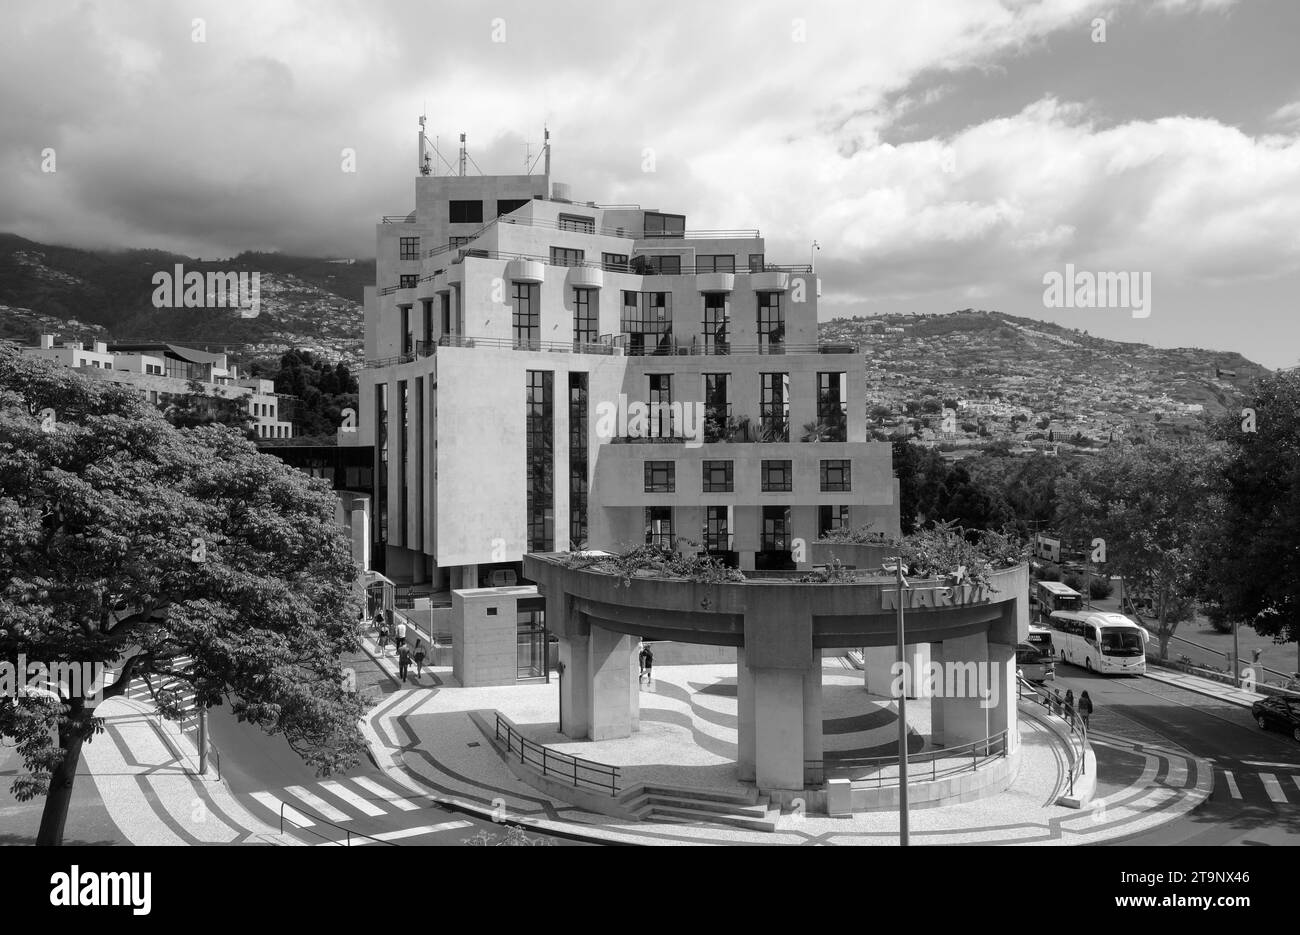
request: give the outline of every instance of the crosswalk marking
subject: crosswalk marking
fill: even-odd
[[[1231,797],[1238,800],[1242,799],[1242,795],[1232,772],[1225,770],[1224,773]]]
[[[285,791],[307,804],[324,816],[327,820],[338,822],[350,820],[351,816],[339,810],[308,790],[300,786],[287,786]]]
[[[1297,787],[1297,790],[1300,791],[1300,774],[1292,777]]]
[[[381,833],[364,838],[360,837],[355,837],[350,840],[350,846],[363,846],[381,841],[390,841],[444,831],[470,827],[472,822],[464,821],[453,821],[439,824],[420,826]],[[334,842],[320,842],[315,846],[329,846],[339,844],[349,846],[348,840]]]
[[[1286,803],[1287,799],[1281,785],[1276,777],[1270,773],[1260,773],[1259,776],[1264,785],[1270,800],[1276,803]]]
[[[281,809],[283,805],[283,814],[286,820],[293,822],[298,827],[311,827],[315,824],[304,815],[271,794],[267,792],[256,792],[251,794],[252,798],[276,814],[281,814]]]
[[[319,787],[337,797],[368,816],[374,817],[387,814],[386,810],[375,805],[358,794],[335,780],[319,782]]]
[[[1263,761],[1240,761],[1245,765],[1260,767],[1266,767],[1286,769],[1300,769],[1300,763],[1269,762]]]
[[[388,789],[366,777],[355,777],[350,780],[367,791],[377,796],[400,810],[407,811],[420,809],[419,805],[393,791]]]

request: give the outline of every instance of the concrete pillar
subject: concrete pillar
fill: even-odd
[[[633,729],[631,707],[632,692],[636,690],[634,670],[628,659],[635,655],[636,639],[592,625],[588,642],[589,654],[589,736],[592,741],[629,737]]]
[[[816,665],[803,672],[803,743],[804,749],[803,760],[808,761],[817,761],[823,759],[823,739],[822,670],[819,657]]]
[[[893,685],[896,681],[897,646],[868,647],[864,651],[864,685],[870,694],[886,697],[894,697]],[[918,697],[918,687],[921,678],[926,674],[930,656],[930,643],[904,644],[904,660],[908,668],[904,670],[904,690],[908,699]]]
[[[935,746],[942,746],[946,745],[944,729],[944,706],[942,697],[937,695],[929,700],[931,731],[931,744]],[[942,642],[931,643],[931,663],[936,666],[939,672],[943,672],[945,659]]]
[[[478,564],[462,565],[462,578],[461,589],[474,589],[479,587],[478,580]]]
[[[560,636],[559,641],[559,658],[564,668],[560,680],[561,733],[574,740],[587,738],[590,728],[590,681],[588,636]]]
[[[746,663],[745,650],[741,646],[737,651],[737,748],[737,776],[742,781],[751,782],[755,780],[754,690],[752,674]]]
[[[804,754],[804,669],[753,669],[755,752],[756,783],[762,790],[800,790],[804,788],[803,758]]]
[[[990,703],[989,713],[989,729],[993,734],[1005,730],[1008,734],[1008,752],[1014,752],[1018,745],[1018,712],[1016,703],[1015,662],[1015,645],[989,642],[988,646]]]
[[[641,685],[639,677],[639,663],[640,641],[635,638],[631,638],[631,650],[628,657],[628,664],[630,671],[628,680],[629,696],[629,711],[630,727],[632,731],[639,731],[639,712]]]
[[[945,684],[942,704],[946,747],[950,748],[983,739],[986,735],[986,710],[981,704],[980,688],[989,687],[988,648],[987,635],[982,632],[971,636],[944,640],[943,650]]]

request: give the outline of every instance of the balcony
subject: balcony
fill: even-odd
[[[696,287],[701,293],[734,292],[735,274],[726,272],[711,272],[697,274]]]
[[[603,269],[598,266],[583,265],[570,267],[567,274],[567,279],[569,287],[580,288],[601,289],[603,285]]]
[[[506,269],[506,277],[512,281],[539,284],[545,281],[545,264],[539,260],[531,259],[513,259],[508,262]]]
[[[787,292],[789,288],[790,273],[786,272],[773,270],[769,267],[765,271],[752,273],[750,277],[750,287],[757,292]]]

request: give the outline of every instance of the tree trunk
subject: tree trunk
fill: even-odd
[[[62,760],[53,772],[46,798],[36,842],[37,846],[62,846],[65,828],[75,778],[79,766],[82,744],[91,731],[90,719],[79,700],[74,702],[74,713],[59,730],[59,745],[64,754]]]

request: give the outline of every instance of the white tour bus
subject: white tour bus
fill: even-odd
[[[1100,674],[1144,674],[1146,667],[1146,643],[1148,636],[1147,630],[1119,613],[1091,611],[1087,612],[1055,611],[1047,618],[1058,659]]]

